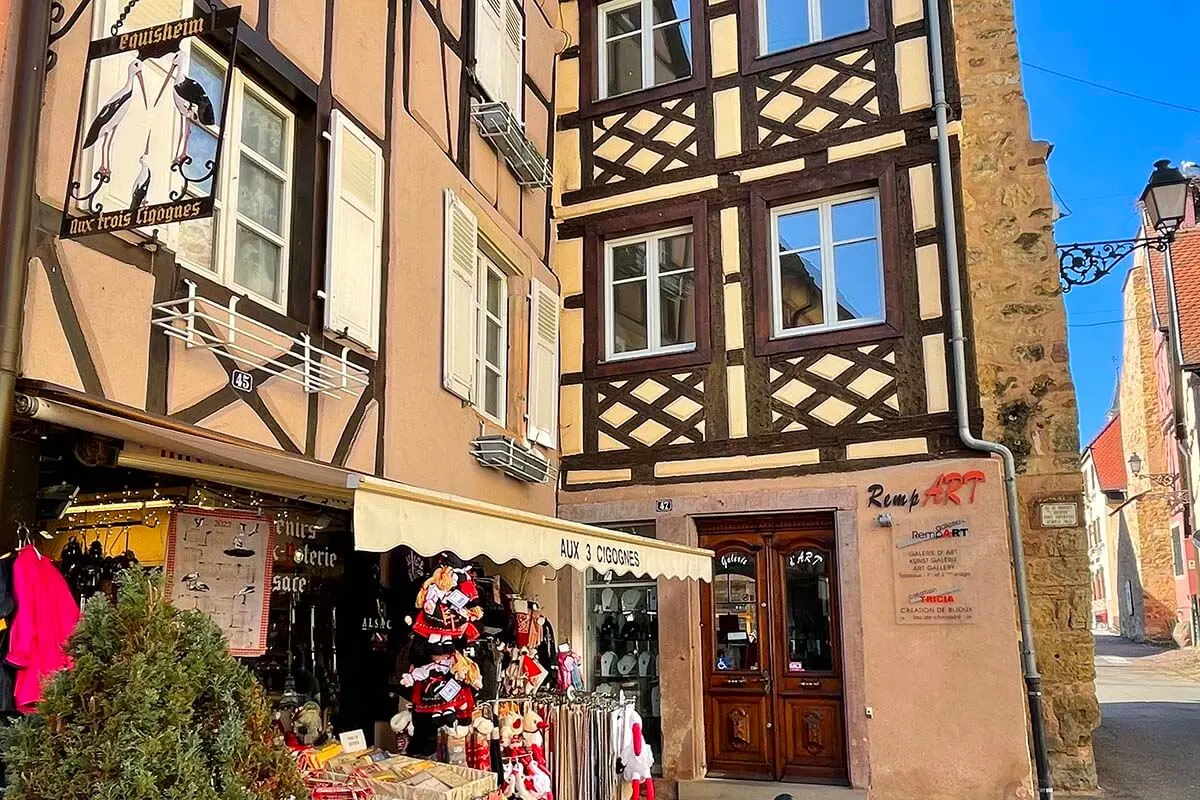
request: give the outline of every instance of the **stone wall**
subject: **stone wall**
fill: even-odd
[[[1151,483],[1147,476],[1171,471],[1166,459],[1155,351],[1159,335],[1153,330],[1151,298],[1145,269],[1135,268],[1127,277],[1124,292],[1124,333],[1122,366],[1119,387],[1124,453],[1139,455],[1144,461],[1140,476],[1128,475],[1127,533],[1122,529],[1117,543],[1120,560],[1117,581],[1118,594],[1121,599],[1121,633],[1130,639],[1169,642],[1175,621],[1176,594],[1170,524],[1173,512],[1167,497],[1168,489]],[[1127,604],[1131,596],[1133,603],[1132,614]]]
[[[1048,145],[1031,140],[1028,111],[1022,88],[1012,0],[950,0],[955,28],[956,58],[962,98],[962,178],[967,281],[974,324],[968,334],[974,341],[985,436],[1005,443],[1017,454],[1024,537],[1033,607],[1038,664],[1045,681],[1046,720],[1057,790],[1085,790],[1096,786],[1091,733],[1100,721],[1094,688],[1094,645],[1088,626],[1091,593],[1085,530],[1040,530],[1031,526],[1032,503],[1041,496],[1082,494],[1076,401],[1069,370],[1064,302],[1059,289],[1050,190],[1046,165]]]

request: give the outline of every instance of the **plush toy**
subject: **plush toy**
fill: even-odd
[[[443,566],[438,568],[430,578],[424,583],[417,596],[418,613],[413,625],[414,632],[427,639],[436,636],[473,641],[480,636],[474,623],[482,618],[483,612],[479,604],[479,593],[468,571]]]
[[[581,668],[581,660],[577,653],[572,651],[568,643],[564,643],[559,646],[559,650],[557,658],[559,667],[557,675],[558,690],[562,692],[575,691],[583,691],[584,685]]]
[[[651,748],[644,740],[642,718],[632,704],[623,704],[616,717],[618,740],[620,744],[617,766],[624,780],[630,783],[632,792],[631,800],[639,800],[643,785],[645,787],[647,800],[655,800],[655,789],[651,775],[654,759]]]
[[[323,738],[325,731],[324,719],[320,706],[315,702],[310,700],[293,713],[292,724],[292,729],[298,741],[302,744],[311,746],[316,744]]]
[[[390,728],[396,736],[398,754],[405,754],[412,739],[414,730],[412,704],[407,700],[401,697],[398,704],[398,713],[390,719]]]

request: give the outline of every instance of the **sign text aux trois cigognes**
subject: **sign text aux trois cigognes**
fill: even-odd
[[[213,191],[219,171],[233,66],[236,56],[240,9],[235,7],[115,35],[91,42],[83,76],[84,90],[78,116],[60,235],[67,238],[131,229],[148,229],[213,216]],[[224,75],[213,74],[214,59],[198,56],[197,43],[201,38],[225,60]],[[197,68],[197,58],[203,58],[203,68]]]

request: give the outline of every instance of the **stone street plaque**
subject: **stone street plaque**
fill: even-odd
[[[1079,511],[1078,504],[1070,499],[1065,501],[1043,501],[1038,504],[1037,518],[1040,528],[1071,528],[1079,526]]]
[[[893,529],[893,555],[895,598],[898,623],[918,625],[954,625],[969,624],[975,621],[975,600],[976,580],[973,563],[976,549],[970,528],[964,519],[951,519],[928,526],[910,526],[905,529]]]

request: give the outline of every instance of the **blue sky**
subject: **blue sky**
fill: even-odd
[[[1031,108],[1034,136],[1055,144],[1050,163],[1051,181],[1073,214],[1057,224],[1058,243],[1129,238],[1137,232],[1135,205],[1157,158],[1200,162],[1200,114],[1170,109],[1059,78],[1025,66],[1025,88]],[[1200,109],[1200,70],[1196,67],[1200,46],[1200,2],[1180,0],[1015,0],[1021,57],[1026,62],[1142,96]],[[1073,290],[1067,297],[1071,361],[1078,396],[1082,442],[1086,444],[1102,427],[1113,396],[1121,349],[1122,283],[1129,261],[1099,284]]]

